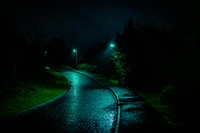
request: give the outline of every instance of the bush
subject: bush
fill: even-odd
[[[81,64],[80,64],[76,67],[80,70],[84,70],[88,72],[95,73],[100,73],[100,71],[99,67],[95,65],[92,65],[85,63]]]
[[[81,63],[83,64],[78,64],[77,68],[80,70],[87,70],[87,68],[88,64],[86,63]]]

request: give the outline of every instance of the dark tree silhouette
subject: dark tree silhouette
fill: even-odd
[[[1,83],[6,85],[13,86],[11,87],[5,87],[8,88],[14,88],[15,84],[22,78],[27,77],[31,77],[30,73],[31,74],[41,73],[37,71],[43,70],[42,69],[44,68],[43,51],[44,40],[47,38],[46,33],[41,32],[36,30],[37,32],[36,36],[32,37],[32,38],[23,32],[22,31],[22,26],[20,22],[19,24],[19,17],[15,15],[9,14],[6,15],[2,13],[1,16],[2,20],[1,31],[1,52],[0,50],[1,56],[1,64],[2,62],[1,69]],[[33,31],[29,31],[29,32],[34,33]]]
[[[22,34],[21,33],[20,28],[19,30],[20,25],[18,22],[17,17],[13,17],[8,18],[8,16],[4,14],[1,14],[2,23],[1,24],[1,49],[0,53],[1,57],[1,79],[2,83],[8,83],[12,82],[14,85],[17,81],[17,80],[20,76],[20,71],[19,73],[21,63],[21,59],[23,55],[23,49],[24,47],[27,43],[26,37]]]
[[[163,87],[166,83],[170,81],[172,74],[176,72],[178,75],[177,70],[179,66],[177,60],[182,59],[177,55],[184,55],[180,52],[180,45],[183,45],[184,43],[177,39],[177,33],[171,31],[157,25],[153,24],[136,23],[130,18],[125,26],[123,34],[117,33],[116,40],[118,47],[122,52],[122,53],[126,54],[127,58],[126,64],[130,67],[130,72],[127,76],[127,84],[130,86],[134,86],[140,88],[146,89],[153,88],[158,90]],[[174,67],[174,63],[176,63],[175,65]]]
[[[23,74],[27,76],[34,73],[39,73],[42,71],[43,71],[45,65],[44,56],[44,47],[46,43],[48,37],[48,33],[43,30],[39,26],[38,24],[34,24],[32,28],[31,29],[27,29],[27,31],[25,35],[27,39],[27,43],[26,46],[22,47],[23,51],[22,61],[21,63],[21,67],[23,70]]]

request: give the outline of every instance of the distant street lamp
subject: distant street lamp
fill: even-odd
[[[115,44],[114,43],[110,43],[110,47],[113,48],[115,47]]]
[[[47,51],[44,51],[44,57],[48,56],[47,55]]]
[[[114,41],[110,41],[108,44],[109,49],[114,50],[116,47],[116,42]]]
[[[77,68],[78,61],[77,58],[77,50],[75,49],[73,49],[73,53],[75,53],[75,55],[76,67]]]

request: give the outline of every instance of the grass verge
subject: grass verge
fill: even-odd
[[[188,125],[182,121],[180,119],[178,116],[179,115],[175,113],[170,110],[170,106],[162,104],[161,103],[160,97],[160,93],[150,92],[138,92],[139,95],[143,97],[145,101],[153,106],[157,111],[161,113],[161,114],[172,127],[173,128],[175,132],[179,133],[180,131],[184,131],[184,127],[185,129]]]
[[[37,75],[35,79],[24,79],[19,82],[13,90],[8,92],[0,93],[0,101],[1,99],[0,106],[0,120],[2,120],[11,117],[17,113],[18,113],[33,107],[45,102],[69,90],[69,83],[67,79],[61,74],[57,72],[50,69],[46,70],[43,75],[39,77]]]

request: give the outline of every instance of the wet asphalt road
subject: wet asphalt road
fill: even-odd
[[[115,86],[111,86],[107,85],[110,89],[100,86],[90,78],[78,73],[70,71],[63,71],[62,74],[68,78],[72,85],[68,93],[65,94],[64,97],[51,104],[44,106],[19,117],[14,118],[2,124],[0,124],[1,128],[0,133],[14,132],[43,132],[66,133],[112,133],[117,132],[124,133],[128,132],[139,133],[165,133],[169,132],[168,125],[166,125],[161,117],[148,105],[143,101],[141,97],[126,89]]]

